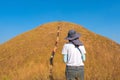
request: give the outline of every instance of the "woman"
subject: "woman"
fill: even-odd
[[[70,30],[68,33],[68,37],[67,35],[66,40],[70,41],[69,42],[64,44],[63,48],[62,53],[64,56],[64,61],[66,64],[66,80],[76,80],[74,79],[80,80],[84,80],[84,68],[85,54],[86,52],[84,46],[80,41],[79,39],[80,35],[78,32],[77,34],[75,30]]]

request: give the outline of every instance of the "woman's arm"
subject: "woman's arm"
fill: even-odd
[[[85,54],[82,54],[82,60],[85,61],[86,59],[86,58]]]
[[[66,64],[67,62],[67,54],[63,54],[64,59],[63,57],[63,59]]]

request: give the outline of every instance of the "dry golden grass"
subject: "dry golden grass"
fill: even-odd
[[[57,52],[54,59],[54,64],[53,75],[55,79],[56,80],[65,80],[65,76],[64,73],[65,69],[65,65],[62,58],[61,52],[63,45],[66,41],[63,39],[66,37],[68,30],[73,29],[74,29],[82,34],[81,40],[84,44],[86,48],[87,52],[86,57],[87,55],[87,59],[85,63],[85,80],[119,80],[120,78],[120,45],[109,39],[94,33],[84,28],[79,25],[71,23],[64,22],[53,22],[55,23],[50,23],[42,25],[33,30],[30,31],[22,34],[5,43],[1,45],[0,46],[0,80],[49,80],[49,60],[51,53],[52,49],[54,48],[54,44],[56,39],[57,26],[61,23],[62,25],[62,30],[60,36],[60,40]]]

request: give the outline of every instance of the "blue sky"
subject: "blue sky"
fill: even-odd
[[[1,44],[9,40],[22,33],[30,30],[37,27],[38,26],[45,23],[57,21],[61,20],[63,21],[72,22],[78,24],[79,24],[92,31],[98,34],[102,35],[111,39],[117,42],[118,43],[120,43],[120,1],[118,0],[1,0],[0,3],[0,44]]]

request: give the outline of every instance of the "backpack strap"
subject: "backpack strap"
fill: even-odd
[[[79,46],[77,46],[72,42],[71,42],[79,51],[81,55],[82,60],[84,63],[82,51],[80,50]]]
[[[79,51],[82,56],[82,53],[79,47],[76,47]]]
[[[82,61],[85,61],[83,59],[83,55],[79,47],[76,47],[79,51],[81,55]]]

